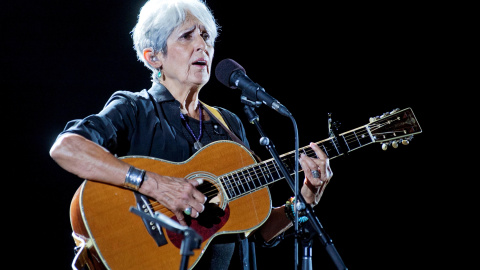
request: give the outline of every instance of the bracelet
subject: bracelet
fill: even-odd
[[[138,191],[144,180],[144,178],[146,171],[144,170],[138,169],[133,166],[131,166],[128,171],[126,175],[125,181],[123,186],[129,189],[136,191]]]
[[[290,199],[286,201],[285,208],[285,213],[288,219],[289,218],[293,223],[295,219],[295,208],[294,210],[295,204],[295,197],[291,197]],[[300,224],[306,222],[308,219],[308,217],[303,216],[305,215],[304,211],[299,211],[299,218],[298,220]]]

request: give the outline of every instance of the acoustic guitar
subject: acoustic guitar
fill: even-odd
[[[86,179],[73,196],[70,212],[73,235],[79,250],[72,265],[87,265],[92,269],[130,270],[135,269],[179,269],[181,261],[180,249],[182,241],[182,236],[131,213],[129,209],[133,206],[147,213],[153,214],[157,211],[176,221],[175,215],[158,202],[131,190]],[[267,185],[284,178],[273,159],[258,162],[246,148],[232,141],[218,141],[205,146],[184,162],[172,162],[151,157],[137,156],[128,156],[120,159],[136,167],[159,174],[190,179],[202,178],[205,182],[197,188],[208,197],[205,211],[196,219],[188,219],[189,226],[201,235],[203,239],[200,249],[195,250],[189,261],[189,270],[195,266],[214,237],[224,234],[247,233],[260,227],[269,217],[271,210],[271,198]],[[383,149],[391,145],[395,148],[402,144],[408,144],[414,135],[423,132],[411,108],[396,110],[370,119],[370,123],[315,143],[332,159],[373,143],[381,143]],[[290,152],[280,156],[290,173],[294,173],[295,153]],[[302,147],[299,152],[315,157],[313,150],[309,147]]]

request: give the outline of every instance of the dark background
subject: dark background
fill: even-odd
[[[246,69],[248,75],[291,111],[298,123],[301,146],[327,138],[327,113],[332,112],[334,119],[342,122],[341,131],[346,131],[368,123],[369,118],[397,108],[412,107],[424,131],[413,139],[410,145],[383,151],[378,144],[368,146],[352,153],[349,157],[332,160],[333,178],[315,212],[336,246],[346,265],[351,269],[396,269],[429,268],[435,265],[443,265],[452,258],[441,251],[448,250],[447,241],[437,233],[443,216],[445,194],[438,189],[449,184],[437,173],[447,170],[433,142],[436,114],[442,107],[438,96],[449,80],[438,71],[445,57],[438,57],[445,49],[445,37],[442,32],[449,27],[449,16],[430,5],[395,3],[375,5],[338,3],[330,4],[307,2],[273,4],[250,1],[239,2],[211,0],[207,1],[222,28],[217,42],[213,67],[224,58],[233,58]],[[70,235],[69,208],[71,198],[83,180],[63,171],[48,155],[49,149],[67,121],[98,112],[112,93],[119,89],[137,91],[150,87],[150,73],[136,58],[129,32],[135,25],[138,12],[144,1],[49,1],[9,4],[2,9],[4,45],[2,84],[8,97],[3,103],[6,143],[8,177],[3,181],[8,195],[5,237],[12,234],[9,253],[19,269],[30,269],[41,266],[51,269],[70,269],[74,244]],[[269,153],[258,144],[259,137],[255,128],[246,121],[240,101],[240,92],[223,87],[213,76],[199,96],[208,104],[222,106],[236,113],[244,121],[252,149],[264,159],[270,159]],[[263,106],[258,111],[261,123],[281,154],[294,149],[292,122]],[[287,239],[277,248],[258,251],[258,269],[293,269],[293,239]],[[333,265],[319,242],[314,240],[314,269],[334,269]],[[273,205],[281,205],[292,194],[285,182],[272,185]]]

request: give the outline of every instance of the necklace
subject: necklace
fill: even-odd
[[[180,112],[180,116],[181,118],[185,123],[187,128],[195,140],[194,144],[194,148],[197,150],[201,149],[203,146],[203,145],[200,141],[200,140],[202,136],[203,129],[202,128],[202,107],[199,103],[198,105],[199,107],[200,121],[200,129],[198,139],[195,135],[193,131],[190,126],[186,120],[184,115]]]

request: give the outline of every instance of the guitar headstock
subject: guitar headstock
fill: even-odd
[[[379,116],[371,117],[368,126],[374,142],[382,143],[382,149],[386,151],[390,144],[393,148],[397,148],[399,144],[408,145],[412,139],[414,135],[422,132],[421,128],[411,108],[401,110],[397,109],[390,112],[387,112]]]

